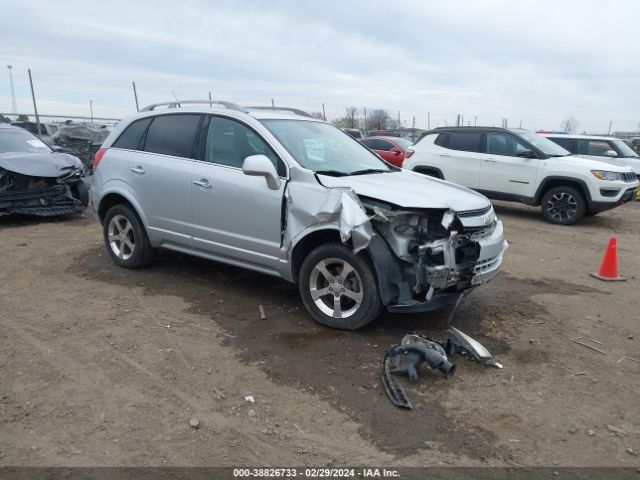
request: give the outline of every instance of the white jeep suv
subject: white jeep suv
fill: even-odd
[[[521,202],[530,205],[540,206],[545,219],[552,223],[567,225],[575,223],[585,215],[593,215],[618,206],[634,199],[638,186],[636,175],[631,167],[576,156],[550,140],[527,130],[484,127],[448,127],[427,131],[411,149],[415,152],[405,160],[404,168],[462,185],[476,190],[493,199]]]

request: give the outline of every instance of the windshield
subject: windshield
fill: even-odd
[[[0,131],[0,153],[16,152],[17,153],[51,153],[51,148],[39,139],[30,133],[20,128],[2,128]]]
[[[368,173],[372,171],[388,172],[394,169],[352,137],[330,124],[311,121],[271,119],[261,121],[281,143],[300,165],[315,172],[339,175],[347,175],[359,173]]]
[[[621,140],[617,139],[612,139],[610,140],[621,153],[623,157],[638,157],[638,155],[628,144]]]
[[[541,151],[546,155],[551,156],[564,156],[571,155],[571,153],[562,147],[547,138],[529,131],[523,130],[518,130],[513,132],[530,143]]]

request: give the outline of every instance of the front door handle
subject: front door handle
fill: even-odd
[[[451,155],[447,153],[440,153],[439,156],[448,157]]]
[[[129,169],[134,173],[139,174],[145,174],[146,172],[143,167],[139,166]]]
[[[194,180],[193,183],[194,184],[201,187],[209,189],[213,187],[212,186],[208,181],[209,180],[202,178],[204,179],[198,180],[200,181]]]
[[[491,159],[484,159],[484,162],[491,163],[497,163],[497,160]]]

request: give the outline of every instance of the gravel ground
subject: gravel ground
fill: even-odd
[[[113,265],[105,253],[99,224],[89,215],[53,221],[0,217],[0,243],[3,255],[0,288],[0,465],[94,466],[129,465],[265,466],[344,465],[420,466],[425,465],[483,465],[640,466],[640,331],[636,272],[640,266],[640,204],[632,204],[588,219],[574,227],[551,226],[541,219],[536,209],[496,202],[496,209],[504,222],[510,246],[500,276],[464,299],[453,324],[482,341],[506,367],[502,370],[490,369],[459,359],[456,377],[447,381],[426,370],[406,391],[416,408],[407,412],[391,406],[378,381],[383,351],[410,330],[443,337],[449,309],[422,315],[387,314],[363,331],[348,333],[317,327],[305,313],[293,285],[262,275],[165,251],[149,268],[129,272]],[[617,236],[621,271],[630,279],[623,283],[603,283],[588,276],[597,269],[608,237]],[[570,341],[577,337],[588,337],[601,353]],[[262,303],[267,319],[261,321],[258,305]]]

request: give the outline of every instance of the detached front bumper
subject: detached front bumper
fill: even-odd
[[[495,277],[501,267],[504,253],[508,247],[508,243],[504,237],[503,226],[501,221],[497,219],[497,225],[493,232],[489,237],[478,240],[480,251],[477,263],[473,268],[473,275],[471,282],[471,286],[479,286],[489,281]]]

